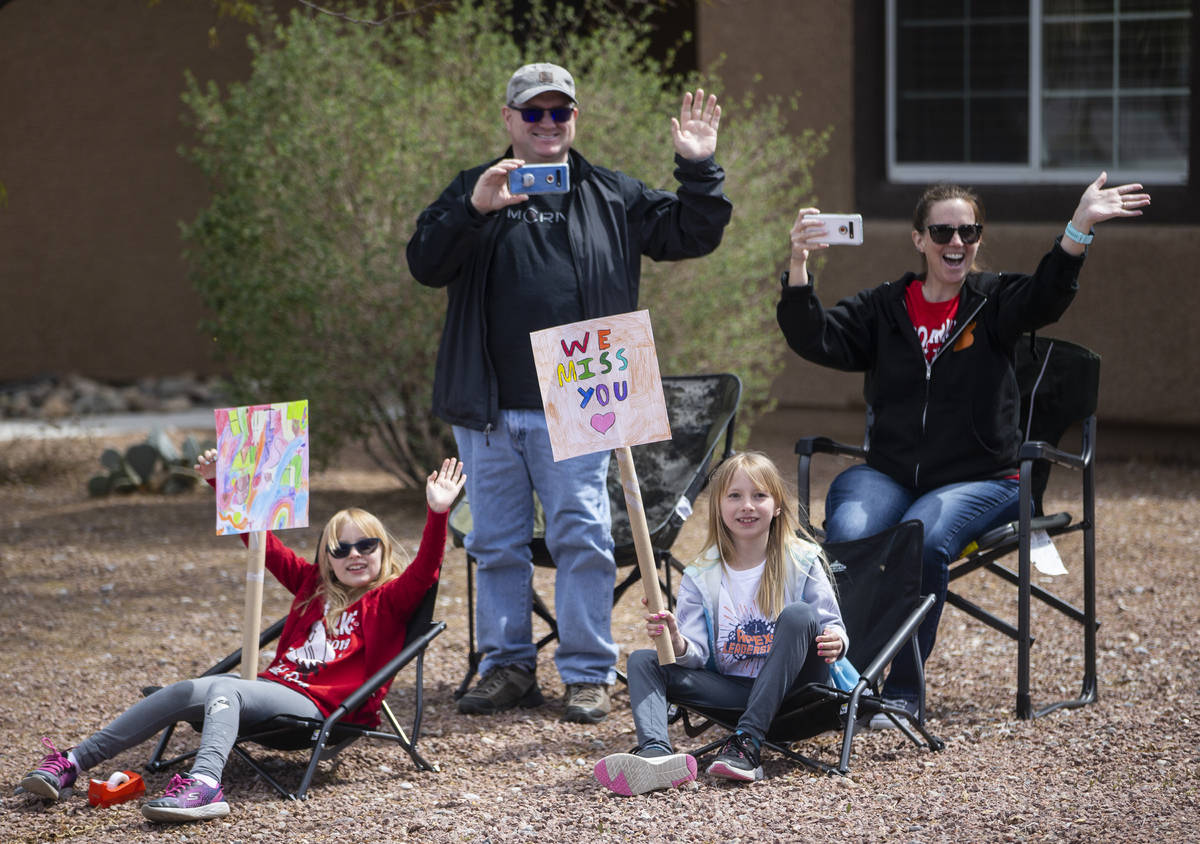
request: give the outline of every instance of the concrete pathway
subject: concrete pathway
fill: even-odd
[[[19,439],[32,439],[75,438],[110,434],[141,433],[148,434],[156,428],[195,429],[214,431],[214,418],[212,409],[196,408],[185,411],[166,413],[133,413],[74,417],[52,422],[40,420],[0,420],[0,441],[9,441]]]

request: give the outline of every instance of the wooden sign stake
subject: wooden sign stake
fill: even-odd
[[[662,612],[665,608],[659,585],[659,579],[637,476],[629,445],[614,450],[617,457],[619,470],[648,610],[652,613]],[[674,664],[675,656],[670,636],[665,632],[659,636],[655,640],[660,665]]]
[[[243,628],[243,643],[241,659],[241,677],[251,681],[258,675],[259,643],[265,563],[265,549],[266,543],[264,531],[252,531],[248,536],[245,610]]]

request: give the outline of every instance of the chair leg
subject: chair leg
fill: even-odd
[[[382,704],[381,708],[386,718],[399,738],[399,742],[419,770],[434,772],[438,770],[437,766],[425,759],[415,748],[420,735],[421,724],[423,717],[423,665],[424,653],[420,653],[416,658],[415,673],[415,694],[414,713],[411,739],[407,736],[385,700]]]
[[[152,753],[150,758],[144,766],[148,772],[156,772],[174,763],[175,760],[163,762],[162,757],[168,743],[173,734],[176,726],[173,724],[165,728],[161,734]]]
[[[273,777],[247,752],[237,744],[232,747],[232,752],[248,765],[251,769],[280,795],[285,799],[294,801],[302,798],[289,791]],[[307,780],[303,785],[306,791],[307,785]]]
[[[1033,717],[1030,689],[1030,649],[1031,553],[1032,485],[1032,461],[1026,460],[1021,463],[1019,479],[1018,575],[1018,651],[1016,713],[1018,718],[1027,720]]]
[[[1095,545],[1095,490],[1094,461],[1089,461],[1084,470],[1083,488],[1085,528],[1083,532],[1084,574],[1084,607],[1085,621],[1084,644],[1085,671],[1080,699],[1088,703],[1098,701],[1097,643],[1096,572]],[[1088,429],[1089,440],[1094,440],[1094,418]]]
[[[477,673],[481,657],[476,648],[474,580],[474,560],[470,554],[466,555],[467,581],[468,643],[468,651],[467,656],[468,666],[465,674],[460,684],[453,694],[453,699],[458,700],[466,694],[472,681]]]
[[[312,751],[312,755],[300,784],[294,795],[287,795],[289,799],[298,800],[305,800],[308,789],[317,771],[325,747],[328,741],[332,725],[327,722],[322,728]]]
[[[1083,574],[1084,606],[1082,621],[1084,628],[1084,672],[1078,697],[1051,704],[1032,712],[1030,717],[1037,718],[1061,708],[1076,708],[1098,701],[1098,677],[1096,665],[1096,633],[1099,626],[1096,616],[1095,527],[1094,463],[1088,462],[1083,471],[1083,553],[1084,567]],[[1085,426],[1085,451],[1090,451],[1089,443],[1094,437],[1094,422],[1089,426]]]
[[[557,622],[553,614],[539,594],[534,590],[532,597],[532,611],[549,626],[549,630],[536,644],[536,649],[539,650],[550,642],[558,639],[558,631]]]

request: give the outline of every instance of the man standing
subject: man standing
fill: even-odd
[[[560,636],[555,662],[566,689],[564,720],[594,724],[608,715],[617,649],[610,632],[611,598],[615,578],[607,488],[608,452],[553,461],[528,332],[636,309],[642,255],[665,261],[701,256],[717,248],[732,207],[722,191],[724,172],[713,160],[720,114],[715,96],[685,92],[679,118],[671,120],[679,192],[654,190],[627,175],[591,164],[572,149],[579,114],[573,77],[557,64],[540,63],[520,67],[510,79],[501,115],[512,144],[503,158],[460,173],[434,203],[422,212],[406,251],[410,272],[422,285],[447,288],[448,304],[434,382],[434,413],[452,425],[462,462],[468,467],[467,492],[474,524],[465,545],[478,562],[477,631],[483,657],[478,684],[458,701],[461,713],[486,714],[543,703],[535,675],[536,649],[532,641],[532,565],[528,545],[532,537],[535,491],[546,514],[546,544],[556,566],[555,612]],[[566,163],[570,189],[566,193],[515,195],[508,190],[508,172],[526,163]]]

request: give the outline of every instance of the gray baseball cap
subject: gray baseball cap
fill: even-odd
[[[576,103],[575,84],[570,73],[560,66],[549,63],[536,63],[523,66],[514,73],[508,82],[506,94],[506,103],[519,106],[541,93],[555,90],[564,94]]]

